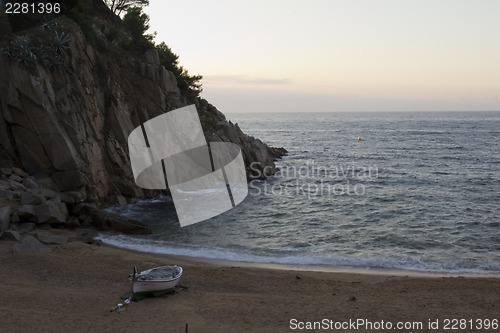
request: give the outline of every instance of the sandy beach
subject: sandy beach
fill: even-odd
[[[400,274],[372,274],[317,272],[246,267],[235,265],[220,265],[172,257],[132,252],[106,246],[90,245],[76,242],[51,247],[52,251],[46,254],[12,254],[13,241],[1,241],[0,246],[0,296],[0,332],[184,332],[185,324],[189,324],[189,332],[288,332],[295,331],[313,321],[331,320],[330,331],[370,332],[365,326],[350,330],[335,329],[334,323],[363,319],[373,323],[422,322],[422,329],[391,329],[400,332],[442,332],[447,319],[499,319],[500,299],[500,277],[417,276]],[[163,264],[180,264],[185,269],[181,285],[189,287],[174,294],[133,302],[122,311],[110,312],[130,287],[127,277],[134,265],[144,269]],[[427,322],[439,320],[439,330],[430,330]]]

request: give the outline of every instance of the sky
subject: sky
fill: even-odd
[[[180,62],[190,73],[203,75],[203,97],[223,112],[325,112],[348,111],[500,111],[500,0],[251,0],[150,0],[150,6],[144,9],[150,17],[151,31],[157,31],[156,42],[166,42],[180,57]]]

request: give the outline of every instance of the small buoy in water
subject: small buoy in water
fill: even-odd
[[[357,138],[358,141],[361,141],[362,139],[362,137],[358,135]]]

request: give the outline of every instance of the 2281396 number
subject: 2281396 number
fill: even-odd
[[[446,330],[497,330],[499,327],[499,323],[498,319],[444,319],[443,324],[444,324],[443,329]]]
[[[61,4],[56,2],[57,3],[46,2],[48,3],[20,3],[14,2],[16,3],[7,2],[5,5],[5,13],[8,14],[59,14],[61,10]]]

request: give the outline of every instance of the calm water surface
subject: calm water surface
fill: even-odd
[[[154,227],[154,235],[140,237],[102,234],[101,239],[110,244],[144,251],[263,263],[310,264],[338,266],[392,268],[433,272],[486,273],[500,273],[500,113],[350,113],[236,114],[227,117],[240,125],[243,131],[273,146],[285,147],[290,154],[277,163],[282,171],[266,181],[254,181],[249,184],[250,195],[236,208],[215,218],[183,228],[179,226],[172,202],[166,197],[110,209],[119,213],[139,218]]]

